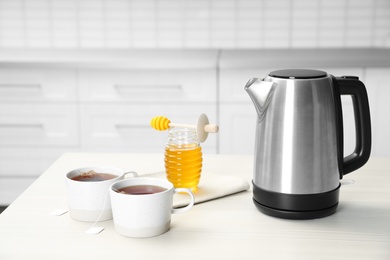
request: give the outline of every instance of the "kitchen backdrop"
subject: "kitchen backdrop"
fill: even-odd
[[[209,48],[289,48],[334,47],[381,47],[390,45],[390,4],[388,0],[209,0],[39,0],[0,0],[0,47],[41,48]]]
[[[167,133],[150,129],[149,122],[154,115],[163,115],[177,122],[195,123],[200,113],[206,113],[212,121],[220,124],[220,133],[211,136],[203,145],[204,153],[227,153],[240,154],[253,152],[256,112],[243,88],[250,77],[263,77],[272,70],[299,67],[321,69],[337,76],[356,75],[365,83],[369,94],[373,133],[373,156],[390,156],[390,122],[388,114],[390,104],[387,100],[390,92],[390,0],[355,1],[351,0],[104,0],[0,0],[0,205],[8,205],[63,152],[144,152],[163,153]],[[350,98],[343,100],[344,110],[346,155],[354,149],[354,125]]]

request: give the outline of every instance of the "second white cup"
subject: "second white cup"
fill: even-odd
[[[115,230],[121,235],[129,237],[150,237],[162,234],[169,230],[171,219],[171,214],[182,213],[189,210],[194,204],[195,199],[192,193],[189,189],[179,188],[174,188],[173,184],[166,180],[152,178],[138,177],[140,178],[127,179],[119,181],[111,185],[109,192],[111,201]],[[172,209],[173,199],[173,195],[179,192],[187,193],[190,197],[190,202],[186,207],[177,209]]]

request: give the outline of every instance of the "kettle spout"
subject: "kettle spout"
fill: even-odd
[[[256,78],[251,78],[248,82],[244,88],[250,97],[256,109],[258,116],[259,122],[263,120],[269,104],[272,98],[274,92],[277,86],[277,82],[272,82],[264,81],[260,79]]]

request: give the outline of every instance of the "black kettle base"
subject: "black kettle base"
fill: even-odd
[[[253,199],[255,205],[259,211],[267,215],[280,218],[289,219],[304,220],[322,218],[330,215],[334,213],[338,207],[338,203],[333,206],[329,208],[319,210],[309,211],[290,211],[277,209],[268,207],[259,203],[255,200]]]
[[[253,199],[256,206],[261,212],[275,217],[291,219],[312,219],[325,217],[335,212],[338,206],[340,184],[336,189],[324,193],[306,194],[290,194],[275,192],[263,189],[257,186],[253,182]]]

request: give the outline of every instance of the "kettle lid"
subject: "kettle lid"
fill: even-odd
[[[271,77],[281,78],[288,79],[309,79],[326,77],[327,73],[323,71],[318,70],[300,69],[285,69],[283,70],[278,70],[270,72],[269,75]]]

